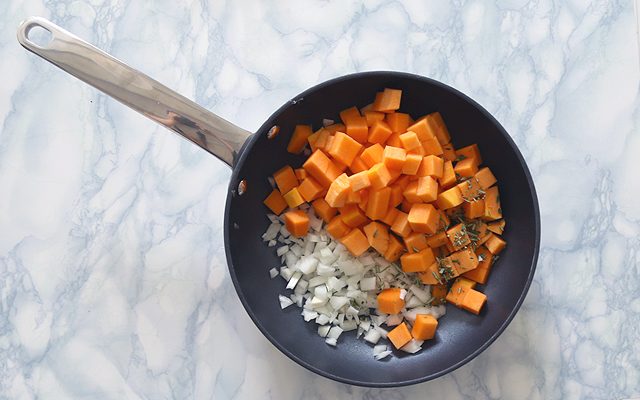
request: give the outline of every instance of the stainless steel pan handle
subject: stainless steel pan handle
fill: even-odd
[[[217,157],[229,165],[233,166],[239,151],[251,133],[221,118],[144,74],[130,67],[108,54],[43,18],[31,17],[20,24],[17,34],[18,40],[23,47],[67,72],[142,114],[174,131]],[[45,45],[41,46],[29,39],[29,33],[35,27],[43,28],[51,34],[51,40]]]

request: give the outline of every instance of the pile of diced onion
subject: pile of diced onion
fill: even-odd
[[[392,355],[391,346],[378,344],[381,338],[385,339],[388,331],[383,326],[392,327],[404,322],[411,326],[418,314],[428,314],[438,318],[445,314],[445,305],[432,306],[430,287],[405,274],[397,264],[388,262],[375,251],[370,250],[358,257],[354,257],[347,249],[326,232],[323,221],[317,217],[307,204],[299,207],[306,211],[310,220],[310,229],[308,234],[300,238],[293,237],[287,230],[281,218],[272,214],[267,215],[271,223],[262,238],[271,247],[277,247],[277,255],[281,257],[282,266],[275,266],[268,271],[272,279],[281,276],[287,283],[286,288],[287,292],[279,295],[281,309],[295,305],[301,309],[301,315],[305,321],[316,323],[318,335],[329,345],[336,346],[343,332],[356,331],[356,336],[373,345],[373,355],[377,361]],[[377,312],[377,296],[381,290],[393,287],[401,288],[401,295],[405,302],[405,307],[400,314],[388,315]],[[416,354],[421,348],[423,341],[413,339],[399,350]]]

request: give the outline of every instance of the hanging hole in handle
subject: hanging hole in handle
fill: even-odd
[[[46,28],[40,25],[33,25],[28,27],[25,33],[27,39],[36,45],[40,47],[45,48],[52,42],[53,36],[52,32]]]

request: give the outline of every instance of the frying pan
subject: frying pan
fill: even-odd
[[[516,314],[533,278],[539,249],[540,227],[538,204],[532,179],[522,156],[508,134],[490,114],[467,96],[437,81],[416,75],[394,72],[369,72],[352,74],[322,83],[304,92],[282,106],[253,134],[226,121],[48,21],[37,17],[30,17],[18,28],[18,41],[28,50],[184,137],[220,159],[233,169],[226,202],[224,240],[230,275],[243,306],[261,332],[282,352],[301,365],[328,378],[355,385],[378,387],[400,386],[430,380],[454,370],[472,359],[489,346],[504,330]],[[286,146],[296,124],[311,123],[317,127],[324,118],[338,119],[338,111],[354,105],[361,107],[369,103],[377,92],[387,87],[403,90],[402,111],[417,116],[439,110],[448,126],[456,148],[478,142],[485,164],[490,167],[499,181],[502,207],[507,226],[504,236],[508,243],[486,286],[479,286],[489,299],[479,317],[448,305],[435,338],[425,343],[421,352],[415,356],[396,351],[393,357],[382,362],[373,360],[371,346],[350,332],[341,335],[337,348],[328,346],[316,333],[316,324],[304,322],[295,306],[281,311],[277,295],[284,292],[285,282],[280,279],[269,279],[268,269],[281,264],[273,249],[262,243],[261,235],[269,224],[262,201],[271,190],[267,177],[286,164],[301,165],[304,157],[287,153]],[[50,31],[51,39],[46,45],[38,45],[28,37],[34,26]]]

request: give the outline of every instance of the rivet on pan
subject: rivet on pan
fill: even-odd
[[[238,228],[239,230],[239,227],[238,223],[234,222],[233,224],[233,228],[237,230]]]
[[[280,130],[280,127],[276,125],[274,125],[274,126],[270,128],[267,134],[267,138],[270,139],[272,139],[276,137]]]
[[[238,195],[242,195],[246,192],[247,188],[247,183],[245,179],[244,179],[240,181],[238,185]]]

